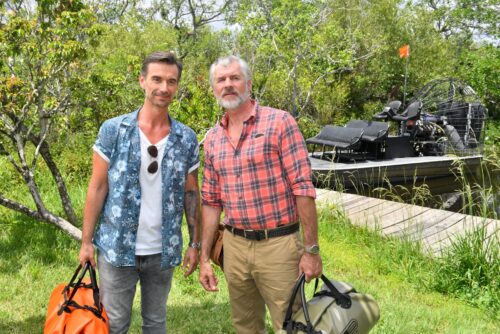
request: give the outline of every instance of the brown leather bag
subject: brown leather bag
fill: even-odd
[[[224,226],[223,224],[219,224],[218,229],[215,233],[211,251],[210,256],[210,260],[211,258],[212,262],[219,266],[222,270],[223,268],[223,242]]]

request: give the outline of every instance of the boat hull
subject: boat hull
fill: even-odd
[[[481,163],[482,155],[464,156],[458,156],[446,155],[444,156],[435,156],[407,157],[379,160],[367,160],[352,162],[333,162],[321,159],[310,157],[314,181],[316,185],[334,188],[343,188],[347,189],[360,187],[360,185],[374,187],[382,186],[386,184],[411,184],[417,181],[448,177],[458,174],[459,170],[467,174],[475,173],[479,168]]]

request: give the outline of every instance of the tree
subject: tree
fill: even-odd
[[[421,0],[416,1],[417,5],[427,9],[434,14],[434,28],[446,38],[459,35],[470,41],[474,38],[481,38],[488,37],[491,41],[498,40],[499,29],[498,14],[498,1],[494,0]]]
[[[459,72],[459,76],[465,79],[475,90],[482,99],[488,109],[489,117],[498,120],[500,119],[500,78],[497,71],[500,67],[500,49],[492,45],[480,45],[474,47],[460,58],[462,65]]]
[[[72,108],[72,86],[80,78],[88,48],[99,34],[99,29],[94,26],[94,16],[79,0],[65,1],[39,0],[33,8],[29,6],[4,6],[0,9],[3,25],[0,34],[0,120],[0,158],[9,161],[16,173],[20,176],[33,200],[35,208],[29,203],[22,203],[6,197],[0,192],[0,205],[25,214],[37,220],[53,224],[62,229],[75,239],[79,239],[82,235],[77,227],[77,219],[62,175],[51,153],[51,142],[58,139],[57,129],[63,126]],[[42,157],[56,184],[65,218],[59,216],[48,209],[38,185],[35,171]]]
[[[331,88],[338,73],[348,72],[352,61],[352,49],[346,36],[341,36],[339,27],[331,23],[332,10],[325,1],[310,1],[290,0],[277,2],[264,0],[256,2],[252,1],[241,1],[233,21],[241,27],[235,51],[247,59],[254,72],[254,93],[257,98],[275,106],[289,111],[296,117],[311,114],[315,115],[322,114],[331,121],[332,110],[323,110],[314,98],[324,98],[316,94]]]
[[[192,49],[190,46],[198,41],[200,33],[208,26],[215,23],[224,21],[224,16],[232,7],[236,1],[234,0],[154,0],[150,10],[153,18],[157,15],[172,28],[176,31],[177,39],[178,53],[180,59],[184,59]]]
[[[87,0],[86,2],[93,10],[96,14],[100,22],[108,24],[114,24],[119,22],[125,14],[136,9],[141,6],[144,0]]]

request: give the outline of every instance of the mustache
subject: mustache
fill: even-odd
[[[230,87],[231,88],[224,88],[222,92],[222,95],[235,93],[239,95],[239,94],[234,88]]]
[[[169,97],[170,97],[170,94],[169,93],[165,93],[153,92],[153,96]]]

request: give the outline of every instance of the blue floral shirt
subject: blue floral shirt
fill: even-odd
[[[94,147],[95,151],[102,155],[108,162],[108,194],[102,210],[94,237],[94,244],[103,254],[108,262],[115,266],[135,266],[135,243],[137,235],[141,196],[141,190],[139,182],[139,174],[141,159],[139,130],[137,122],[138,109],[136,111],[105,121],[101,127]],[[167,141],[161,163],[162,183],[162,241],[161,268],[171,268],[180,264],[182,257],[182,242],[181,227],[184,203],[184,190],[187,174],[199,166],[199,148],[195,132],[185,125],[170,118],[171,128]]]

